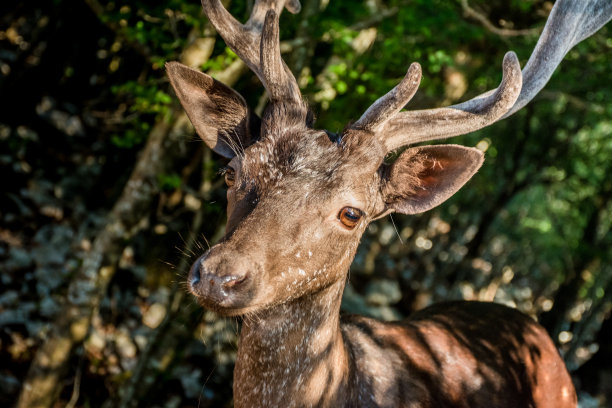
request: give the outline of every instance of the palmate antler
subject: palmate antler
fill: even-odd
[[[597,31],[612,18],[612,1],[590,0],[557,0],[546,23],[545,27],[529,60],[521,74],[516,55],[511,52],[504,57],[502,82],[496,90],[489,91],[463,103],[443,108],[398,112],[410,99],[416,90],[418,79],[415,75],[410,75],[411,71],[416,72],[417,68],[412,65],[407,76],[398,86],[375,102],[353,126],[353,128],[375,131],[380,136],[388,151],[410,144],[441,139],[464,134],[483,128],[514,113],[526,105],[544,87],[563,58],[572,47]],[[412,83],[413,87],[408,87],[406,83]]]

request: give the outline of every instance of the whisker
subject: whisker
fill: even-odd
[[[176,246],[175,245],[175,249],[179,251],[180,253],[186,257],[190,258],[194,256],[193,254],[190,254],[181,249],[180,247]]]
[[[393,219],[392,214],[389,214],[389,217],[397,235],[400,242],[403,246],[404,243]]]
[[[211,247],[209,242],[204,234],[201,234],[201,236],[204,240],[208,248],[209,250],[210,248]]]
[[[158,262],[160,262],[168,266],[172,269],[176,269],[177,267],[178,266],[168,261],[163,260],[158,258]]]

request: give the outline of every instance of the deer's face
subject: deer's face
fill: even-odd
[[[191,290],[205,306],[227,314],[240,314],[291,300],[319,290],[345,277],[361,236],[369,221],[384,212],[385,208],[381,192],[381,177],[382,147],[374,138],[366,139],[347,135],[339,142],[332,141],[325,132],[305,129],[267,137],[253,144],[231,160],[225,170],[228,205],[228,221],[225,238],[204,254],[192,267],[189,278]]]
[[[195,129],[211,149],[230,159],[225,175],[228,186],[228,223],[225,237],[195,262],[188,276],[190,291],[207,307],[232,316],[252,312],[308,295],[344,279],[364,229],[371,220],[392,212],[414,214],[433,208],[454,194],[480,167],[484,158],[480,151],[455,145],[426,146],[406,149],[390,166],[382,162],[386,153],[411,143],[456,135],[477,129],[497,119],[511,107],[520,92],[521,76],[517,58],[509,53],[504,61],[504,78],[497,91],[457,109],[438,109],[415,112],[399,112],[416,91],[421,76],[419,64],[413,64],[400,84],[374,104],[336,140],[326,132],[312,129],[312,116],[301,97],[297,82],[280,57],[277,9],[255,15],[245,27],[230,18],[215,27],[232,26],[226,38],[231,47],[247,46],[239,55],[264,83],[271,100],[261,120],[251,112],[242,96],[209,76],[177,63],[167,64],[169,78]]]

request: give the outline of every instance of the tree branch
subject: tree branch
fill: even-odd
[[[461,6],[466,16],[479,22],[489,31],[499,36],[505,37],[522,36],[534,36],[540,33],[541,29],[537,28],[516,30],[510,29],[500,28],[496,26],[483,14],[470,7],[467,0],[460,0]]]

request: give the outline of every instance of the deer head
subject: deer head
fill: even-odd
[[[430,141],[471,132],[489,125],[525,105],[544,85],[566,52],[574,45],[598,29],[609,17],[611,6],[593,7],[593,1],[558,1],[535,51],[522,74],[516,54],[508,52],[502,62],[503,78],[498,88],[463,103],[445,108],[414,111],[401,111],[417,90],[421,75],[420,65],[413,63],[400,83],[377,101],[358,119],[338,135],[313,127],[313,115],[302,98],[297,82],[281,57],[279,42],[279,15],[284,7],[294,14],[301,8],[298,0],[256,0],[251,17],[244,25],[235,20],[217,0],[203,0],[203,10],[226,42],[260,79],[269,94],[269,104],[260,118],[252,112],[241,95],[207,75],[175,62],[166,65],[169,78],[196,131],[211,149],[230,160],[224,172],[228,189],[227,228],[224,238],[196,261],[189,274],[189,287],[203,305],[226,315],[239,315],[273,307],[319,291],[339,281],[343,282],[361,236],[369,222],[393,212],[413,214],[429,210],[447,200],[474,175],[483,162],[483,153],[476,149],[454,145],[407,147],[392,164],[384,161],[388,153],[418,142]]]

